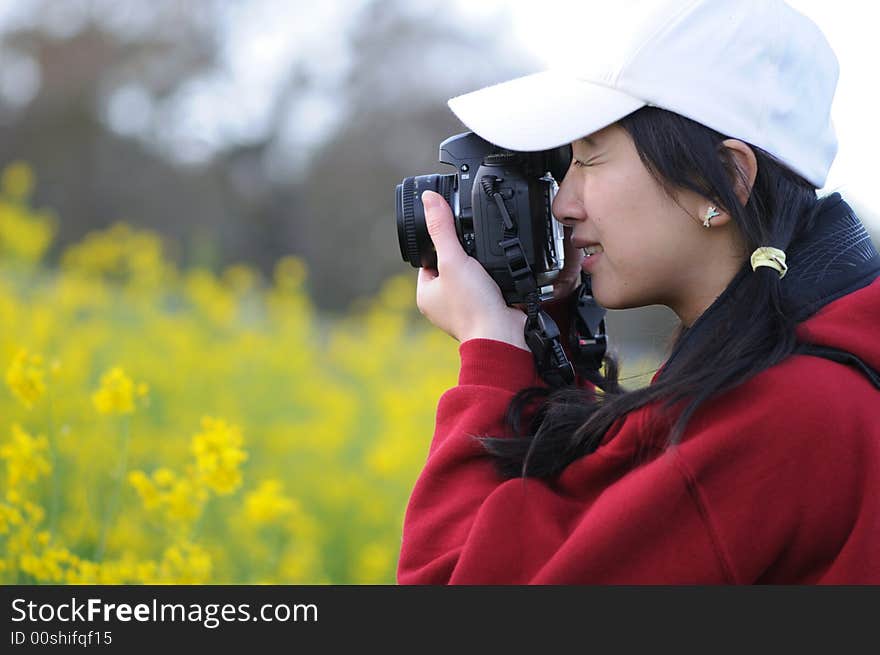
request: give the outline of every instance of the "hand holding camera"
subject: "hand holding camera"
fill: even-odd
[[[478,261],[466,253],[457,237],[452,211],[444,197],[434,191],[426,191],[420,196],[425,209],[425,221],[428,232],[436,250],[437,268],[422,267],[418,272],[417,304],[420,311],[435,325],[461,342],[475,338],[484,338],[502,341],[528,351],[524,337],[525,313],[506,304],[497,284]]]

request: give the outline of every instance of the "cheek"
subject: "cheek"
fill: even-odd
[[[617,214],[603,226],[600,232],[605,252],[604,270],[608,273],[608,281],[621,292],[628,290],[637,294],[640,299],[643,294],[652,295],[668,283],[686,263],[688,256],[674,240],[668,226],[663,224],[662,216],[651,215],[651,207],[638,211]]]
[[[598,227],[610,231],[626,232],[635,229],[635,225],[651,215],[651,208],[656,207],[651,190],[644,187],[643,180],[625,167],[620,167],[610,164],[604,167],[598,167],[596,172],[587,177],[584,182],[583,193],[588,214],[594,218]]]
[[[581,190],[588,221],[581,229],[583,238],[594,237],[608,249],[610,258],[620,260],[621,266],[626,262],[636,262],[668,246],[672,238],[667,220],[668,202],[641,163],[634,165],[609,163],[600,165],[583,179]]]

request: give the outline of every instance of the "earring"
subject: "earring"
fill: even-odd
[[[715,206],[709,206],[704,217],[703,226],[707,228],[711,227],[710,224],[710,219],[720,215],[716,210]]]

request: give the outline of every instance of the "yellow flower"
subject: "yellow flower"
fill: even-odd
[[[133,486],[140,497],[145,508],[149,510],[158,507],[161,501],[161,495],[156,487],[143,471],[135,470],[128,473],[128,482]]]
[[[148,392],[148,388],[142,383],[136,386],[120,367],[114,367],[102,376],[100,388],[92,396],[94,406],[100,414],[128,414],[134,411],[134,396],[143,396]]]
[[[393,564],[395,553],[391,548],[379,543],[370,543],[363,547],[355,559],[354,575],[358,584],[377,584],[383,582]]]
[[[153,472],[152,476],[153,480],[158,487],[170,488],[176,481],[176,475],[172,470],[165,467],[161,467]]]
[[[80,242],[67,248],[64,253],[61,260],[62,269],[68,272],[144,288],[154,288],[161,283],[166,271],[162,255],[162,244],[159,235],[150,231],[139,231],[124,223],[117,223],[105,230],[93,232]]]
[[[205,584],[209,579],[212,568],[212,563],[210,555],[205,549],[195,544],[185,542],[170,546],[164,551],[163,558],[159,566],[160,570],[160,576],[163,582],[175,584]]]
[[[16,489],[22,481],[33,482],[41,475],[48,474],[51,469],[50,462],[45,456],[49,450],[48,440],[42,435],[34,437],[25,432],[19,425],[15,424],[12,427],[12,441],[0,447],[0,459],[5,459],[7,467],[7,482],[10,490]]]
[[[9,203],[0,198],[0,256],[7,257],[31,264],[36,263],[43,255],[53,240],[56,229],[56,219],[51,215],[44,212],[32,212],[22,206],[15,204],[19,199]]]
[[[144,584],[153,584],[156,582],[157,570],[157,564],[152,561],[144,561],[136,564],[135,569],[135,579]]]
[[[227,268],[223,274],[223,281],[235,294],[242,295],[252,291],[258,287],[260,280],[259,273],[249,266],[242,264],[236,264]]]
[[[79,560],[67,571],[66,582],[69,584],[97,584],[100,573],[100,564],[86,560]]]
[[[29,501],[24,501],[22,506],[25,512],[26,520],[33,525],[37,525],[43,521],[45,517],[45,512],[41,506]]]
[[[10,530],[11,527],[21,525],[23,521],[23,518],[20,511],[16,507],[4,503],[0,503],[0,534],[7,534]]]
[[[21,559],[21,569],[41,582],[63,582],[66,577],[66,571],[75,558],[70,551],[62,547],[46,547],[40,555],[29,553],[23,555]]]
[[[177,522],[190,522],[198,518],[208,497],[208,491],[191,477],[179,477],[170,469],[163,467],[154,471],[151,477],[138,470],[129,473],[128,480],[138,493],[145,509],[152,510],[161,507],[169,520]]]
[[[249,493],[245,498],[245,515],[248,521],[256,525],[272,523],[289,514],[294,508],[294,501],[283,495],[283,483],[276,479],[263,480],[257,489]]]
[[[26,200],[30,195],[34,186],[34,176],[32,168],[26,163],[21,161],[17,161],[5,167],[0,178],[0,189],[2,189],[2,193],[8,197],[18,200]]]
[[[304,261],[298,257],[290,255],[282,257],[276,264],[274,270],[274,279],[277,287],[288,291],[297,290],[303,285],[307,277],[307,268]]]
[[[227,424],[224,420],[205,417],[202,420],[202,431],[193,437],[191,448],[196,458],[196,465],[199,476],[206,485],[218,494],[229,494],[235,491],[241,483],[241,473],[238,468],[239,464],[247,459],[247,453],[240,448],[243,441],[240,430],[237,426]]]
[[[7,370],[6,375],[6,382],[13,393],[28,409],[32,408],[34,403],[42,396],[46,389],[44,378],[45,373],[41,356],[29,354],[27,350],[20,349]]]
[[[383,284],[379,294],[379,299],[383,306],[390,310],[402,312],[411,312],[415,306],[414,301],[416,293],[415,277],[408,273],[395,276],[389,279]]]
[[[208,498],[208,494],[204,487],[187,477],[181,477],[175,481],[169,490],[163,496],[162,500],[165,505],[168,518],[174,521],[188,522],[196,520],[200,515],[204,504]]]

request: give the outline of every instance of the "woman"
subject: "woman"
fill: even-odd
[[[407,508],[398,573],[399,583],[534,584],[603,584],[880,583],[880,344],[873,333],[880,320],[880,258],[859,220],[838,193],[817,199],[837,149],[829,111],[837,78],[837,60],[817,26],[779,0],[653,1],[603,33],[614,36],[585,54],[582,70],[542,72],[452,99],[449,104],[465,124],[491,143],[517,150],[540,150],[571,142],[572,161],[553,204],[553,214],[566,225],[598,303],[613,310],[664,303],[682,320],[670,355],[647,388],[628,392],[617,385],[617,363],[608,355],[604,374],[578,387],[551,390],[541,383],[523,337],[524,313],[505,304],[497,287],[477,261],[467,257],[455,234],[451,211],[441,196],[425,191],[426,220],[437,251],[437,270],[419,270],[417,304],[430,321],[460,341],[460,383],[440,398],[433,442]]]

